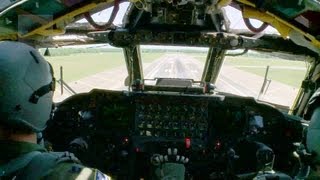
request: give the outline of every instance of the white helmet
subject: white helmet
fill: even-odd
[[[50,116],[52,108],[52,99],[55,82],[51,65],[41,56],[37,50],[30,46],[19,42],[0,41],[0,124],[4,124],[13,127],[26,128],[36,132],[40,132],[46,127],[46,123]]]

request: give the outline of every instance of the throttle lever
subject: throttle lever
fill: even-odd
[[[257,144],[259,147],[257,151],[256,152],[257,164],[258,168],[257,166],[258,171],[265,172],[272,172],[273,170],[274,159],[275,157],[273,150],[266,145],[262,143],[257,143]]]
[[[233,148],[231,148],[227,151],[227,155],[228,165],[227,174],[232,175],[234,175],[234,171],[235,167],[234,168],[235,162],[235,160],[239,159],[239,156],[238,156]]]
[[[295,177],[295,179],[305,179],[309,176],[311,168],[310,167],[311,163],[312,165],[312,160],[314,156],[310,153],[308,153],[304,145],[300,143],[294,143],[294,144],[297,148],[296,152],[295,150],[293,155],[299,159],[299,163],[300,165],[298,174]]]

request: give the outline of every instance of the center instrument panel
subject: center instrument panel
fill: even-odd
[[[191,95],[176,93],[155,93],[116,91],[92,90],[91,92],[72,96],[56,106],[54,110],[53,117],[48,123],[48,127],[44,133],[47,148],[57,151],[71,151],[85,164],[99,169],[118,178],[131,177],[129,179],[148,178],[151,170],[150,158],[154,153],[164,154],[168,148],[177,148],[180,154],[189,157],[190,161],[186,166],[188,177],[194,178],[217,179],[222,178],[229,167],[228,154],[231,150],[239,157],[234,163],[233,172],[238,173],[253,172],[256,168],[255,149],[250,147],[257,142],[263,143],[272,148],[276,156],[275,168],[285,171],[290,169],[293,163],[290,154],[294,149],[293,142],[300,142],[302,137],[302,127],[300,122],[291,120],[285,117],[281,112],[269,105],[256,102],[254,99],[234,96],[200,95]]]
[[[160,94],[156,95],[152,94],[140,93],[142,94],[135,94],[133,99],[135,107],[134,120],[134,135],[136,146],[140,144],[146,144],[146,142],[165,142],[168,146],[168,143],[176,144],[180,142],[183,143],[188,138],[187,146],[191,146],[191,139],[193,144],[203,147],[206,145],[206,139],[208,136],[208,120],[209,116],[208,105],[208,97],[176,96],[171,96],[167,94]]]

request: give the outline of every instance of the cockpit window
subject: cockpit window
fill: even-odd
[[[92,19],[99,23],[107,23],[109,20],[111,16],[113,9],[113,7],[106,9],[96,13],[92,15]],[[126,13],[127,9],[129,5],[129,3],[128,2],[124,2],[119,5],[119,9],[117,15],[114,20],[113,23],[114,25],[118,25],[119,26],[123,24],[123,19]],[[78,23],[87,23],[88,21],[84,18],[80,20],[79,19]]]
[[[241,96],[252,97],[259,100],[287,107],[288,109],[292,105],[300,88],[302,82],[306,75],[309,66],[307,57],[277,53],[264,53],[253,51],[249,51],[242,55],[238,55],[244,51],[236,50],[227,52],[222,66],[216,82],[214,82],[216,88],[216,92],[227,93]],[[144,63],[144,77],[147,79],[168,78],[191,79],[195,81],[201,81],[208,51],[208,48],[175,47],[155,46],[142,46],[142,59]],[[149,60],[144,61],[145,58]]]
[[[258,29],[259,28],[263,26],[263,22],[260,21],[255,19],[244,20],[241,11],[229,6],[222,8],[225,12],[229,12],[227,13],[225,13],[225,17],[228,19],[229,29],[230,31],[239,32],[244,32],[248,31],[248,25]],[[274,28],[271,26],[264,25],[266,26],[262,33],[262,30],[259,35],[266,34],[278,34],[278,31]],[[249,21],[250,22],[245,22],[245,21]]]
[[[214,82],[216,93],[228,93],[241,96],[253,97],[259,100],[268,102],[274,104],[281,105],[289,108],[293,103],[309,67],[308,61],[307,57],[298,56],[276,53],[263,53],[254,51],[250,51],[240,56],[241,50],[236,50],[227,52],[222,66],[216,82]],[[88,92],[95,88],[115,90],[127,90],[129,86],[125,86],[125,81],[128,75],[122,49],[101,44],[99,45],[78,46],[74,47],[42,49],[40,51],[53,66],[55,70],[55,76],[58,81],[54,101],[60,101],[76,93]],[[203,48],[171,46],[140,46],[144,79],[151,80],[162,78],[169,78],[190,79],[201,82],[209,48]]]
[[[188,79],[192,79],[200,82],[206,58],[208,52],[208,48],[194,48],[190,47],[168,46],[142,46],[141,49],[142,53],[141,54],[144,70],[144,75],[145,79],[164,78],[173,78]]]
[[[264,53],[252,51],[249,52],[241,56],[226,56],[216,85],[218,91],[226,92],[242,96],[249,96],[260,100],[279,105],[290,107],[293,103],[299,90],[301,83],[305,76],[309,67],[306,57],[297,56],[275,53]],[[228,54],[232,55],[235,52],[229,52]]]
[[[115,48],[105,44],[93,45],[81,46],[58,48],[40,49],[40,51],[53,66],[54,70],[54,74],[57,80],[56,89],[54,97],[54,102],[59,102],[72,95],[79,93],[88,92],[95,88],[115,90],[120,90],[125,89],[124,82],[128,74],[126,69],[122,48]]]

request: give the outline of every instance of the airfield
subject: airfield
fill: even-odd
[[[298,91],[298,88],[272,79],[266,91],[259,95],[264,79],[264,77],[241,69],[249,67],[243,65],[239,66],[225,63],[220,71],[221,72],[215,85],[217,91],[226,92],[242,96],[248,96],[261,99],[261,100],[283,105],[286,106],[291,106]],[[152,79],[157,77],[178,78],[185,78],[189,79],[200,80],[204,66],[204,61],[200,61],[192,56],[181,53],[177,54],[173,53],[165,53],[162,55],[150,62],[143,63],[144,73],[145,79]],[[94,88],[114,90],[128,90],[128,88],[123,84],[127,76],[127,72],[126,67],[122,65],[87,76],[67,83],[76,93],[88,92]],[[60,91],[60,85],[57,84],[57,90],[54,96],[54,101],[59,102],[73,94],[64,89],[62,95]],[[286,67],[286,70],[291,69],[291,71],[303,70],[304,67]],[[261,68],[266,68],[263,66],[254,67],[254,69]],[[280,66],[274,66],[274,68],[284,68]]]

